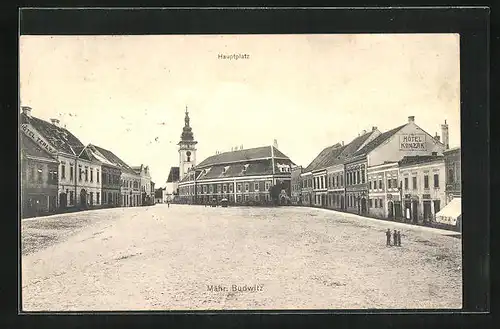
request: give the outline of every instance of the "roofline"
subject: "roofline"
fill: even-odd
[[[443,153],[446,153],[456,151],[461,149],[461,146],[457,146],[457,147],[450,148],[446,150],[443,151]]]
[[[410,163],[406,164],[402,164],[399,162],[398,161],[398,166],[401,167],[407,167],[416,166],[427,163],[440,162],[444,161],[444,156],[437,156],[437,157],[429,159],[424,160],[420,162]],[[402,159],[401,161],[403,161]]]
[[[207,167],[210,167],[218,165],[232,164],[239,163],[255,161],[275,159],[282,160],[288,160],[293,163],[293,161],[286,157],[266,157],[262,158],[258,158],[252,159],[242,160],[227,162],[218,162],[211,164],[200,165],[204,162],[203,161],[198,165],[195,167],[198,169],[203,169]]]

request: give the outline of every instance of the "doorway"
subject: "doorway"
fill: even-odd
[[[65,193],[60,193],[59,198],[59,205],[61,209],[63,209],[67,207],[67,194]]]
[[[412,202],[412,219],[414,223],[418,222],[418,201],[414,200]]]
[[[388,217],[389,219],[393,219],[394,217],[394,205],[392,201],[389,201],[388,204]]]
[[[367,210],[366,200],[367,199],[363,198],[361,200],[361,212],[362,214],[366,214]]]
[[[427,221],[431,220],[432,216],[431,205],[431,201],[423,201],[423,215],[424,221]]]
[[[87,203],[86,190],[84,189],[82,189],[80,195],[80,203],[82,207],[86,207]]]

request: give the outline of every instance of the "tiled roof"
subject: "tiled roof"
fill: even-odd
[[[95,145],[91,145],[100,153],[110,162],[114,164],[122,170],[122,172],[126,172],[127,173],[136,175],[136,173],[133,169],[117,156],[112,152],[108,150]]]
[[[238,163],[230,165],[220,165],[212,166],[206,173],[202,173],[198,178],[198,180],[219,178],[238,177],[249,176],[266,175],[273,174],[272,164],[272,160],[262,160],[249,163],[245,170],[245,165],[241,163]],[[225,168],[227,168],[225,172],[224,171]]]
[[[58,126],[38,118],[21,113],[21,123],[28,123],[32,125],[36,130],[46,138],[48,142],[54,146],[58,150],[70,154],[78,155],[85,147],[85,146],[81,141],[65,128]]]
[[[180,175],[179,171],[179,167],[171,167],[169,175],[167,181],[167,183],[170,183],[179,181],[179,175]]]
[[[20,137],[20,146],[21,154],[34,157],[41,158],[48,160],[57,162],[57,159],[46,151],[44,150],[40,147],[34,142],[30,139],[21,134]]]
[[[308,172],[316,170],[325,168],[329,166],[329,163],[332,163],[340,153],[345,147],[338,143],[328,147],[322,150],[318,156],[305,168],[304,172]]]
[[[353,156],[356,156],[365,155],[372,151],[379,146],[384,142],[393,136],[400,130],[407,125],[405,124],[400,126],[399,126],[383,133],[368,143],[361,149],[359,151],[355,152]]]
[[[400,167],[401,166],[409,166],[417,164],[433,162],[433,161],[440,160],[444,159],[444,156],[438,155],[429,155],[427,156],[406,156],[402,158],[403,159],[398,162]]]
[[[348,144],[344,146],[337,146],[340,144],[336,144],[330,147],[323,150],[304,171],[305,173],[329,167],[334,165],[341,164],[345,161],[352,157],[359,148],[371,135],[374,131],[371,131],[357,137]]]
[[[271,157],[271,147],[273,148],[274,158],[290,159],[276,148],[273,146],[264,146],[261,147],[239,150],[217,154],[209,157],[202,161],[196,168],[202,168],[215,165],[222,164],[240,162],[250,161],[258,159],[269,158]]]

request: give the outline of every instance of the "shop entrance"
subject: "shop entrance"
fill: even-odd
[[[367,206],[366,202],[367,203],[365,198],[362,198],[361,201],[361,212],[362,214],[366,214],[367,212]]]
[[[432,219],[431,202],[432,201],[423,201],[423,217],[425,221],[428,221]]]
[[[66,208],[67,206],[67,194],[65,193],[60,193],[59,198],[59,204],[60,208]]]

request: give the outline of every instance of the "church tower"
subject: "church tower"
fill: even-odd
[[[185,124],[181,136],[181,141],[178,143],[179,147],[179,180],[183,179],[185,175],[189,170],[192,167],[196,165],[196,147],[197,141],[194,140],[192,129],[190,126],[190,120],[188,110],[186,105],[185,118]]]

